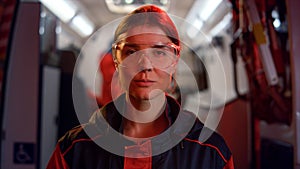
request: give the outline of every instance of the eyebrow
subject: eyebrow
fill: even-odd
[[[171,43],[163,44],[165,43],[151,44],[142,44],[130,43],[126,43],[126,41],[124,46],[134,47],[138,47],[144,45],[151,46],[149,47],[156,48],[162,48],[167,46]]]

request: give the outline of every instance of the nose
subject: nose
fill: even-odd
[[[149,58],[147,53],[146,52],[142,54],[141,54],[139,58],[138,65],[139,66],[141,70],[146,71],[152,71],[153,67],[153,66],[150,59]]]

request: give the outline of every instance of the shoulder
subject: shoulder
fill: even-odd
[[[112,116],[112,114],[116,114],[115,112],[115,108],[113,108],[113,104],[110,103],[95,111],[88,122],[84,124],[79,125],[66,132],[64,136],[59,139],[58,144],[60,149],[62,153],[65,153],[73,148],[74,148],[75,145],[79,145],[81,143],[89,143],[93,144],[94,141],[102,136],[106,134],[108,126],[111,121],[115,122],[117,120],[114,118],[109,116]]]
[[[232,155],[232,154],[224,138],[219,133],[204,126],[202,122],[201,122],[197,119],[192,130],[191,131],[184,140],[201,148],[201,149],[204,148],[206,152],[207,151],[212,152],[219,157],[226,163],[231,159]]]
[[[64,136],[59,139],[58,144],[60,148],[62,154],[63,154],[70,150],[76,143],[85,142],[91,142],[98,137],[100,136],[94,132],[92,135],[89,133],[93,133],[92,132],[87,132],[90,134],[88,136],[86,133],[87,130],[91,131],[96,131],[93,125],[94,124],[88,123],[86,124],[80,125],[75,127],[67,132],[66,133]]]

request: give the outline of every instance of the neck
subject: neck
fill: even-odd
[[[152,137],[158,135],[164,131],[168,126],[168,120],[165,114],[163,112],[158,118],[151,122],[147,123],[141,123],[137,122],[124,118],[123,121],[123,134],[126,136],[134,138],[147,138]]]
[[[126,111],[124,115],[123,125],[124,133],[127,136],[138,138],[145,138],[154,136],[159,134],[165,130],[168,126],[168,121],[166,115],[163,113],[165,109],[166,103],[166,98],[164,92],[163,94],[158,96],[153,99],[149,100],[146,100],[132,101],[132,99],[125,99],[127,100],[127,104]]]
[[[161,114],[164,111],[166,103],[166,97],[164,93],[158,94],[155,98],[142,100],[143,99],[136,99],[130,96],[127,96],[126,101],[126,110],[124,116],[128,119],[135,122],[142,123],[149,123],[156,120]]]

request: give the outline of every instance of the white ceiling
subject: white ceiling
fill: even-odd
[[[94,32],[100,28],[116,19],[122,18],[125,14],[117,14],[110,11],[109,10],[104,0],[65,0],[70,1],[76,5],[77,11],[78,13],[82,13],[86,16],[93,22],[94,26]],[[183,19],[188,22],[187,26],[191,27],[191,24],[195,18],[199,15],[199,11],[203,11],[206,5],[202,5],[212,0],[170,0],[170,5],[168,11],[172,16],[178,17]],[[224,16],[230,9],[225,0],[220,0],[224,3],[219,6],[204,24],[201,30],[206,32],[203,33],[208,33],[207,31],[210,31]],[[74,32],[68,23],[62,23],[63,28],[67,30],[74,36],[76,37],[76,41],[74,38],[70,38],[69,33],[65,35],[67,39],[73,43],[77,41],[80,47],[89,37],[83,37],[78,35],[78,33]],[[187,35],[187,32],[190,32],[187,27],[181,33]],[[196,35],[188,38],[195,39]],[[60,37],[65,37],[62,33]],[[196,39],[201,39],[200,37]]]
[[[95,23],[96,27],[97,28],[98,28],[113,20],[121,17],[125,15],[123,14],[116,14],[109,11],[106,5],[105,0],[79,0],[81,1],[77,1],[78,5],[81,6],[81,10]],[[185,17],[192,6],[195,0],[171,0],[170,8],[169,8],[168,12],[173,15],[183,18],[185,18]]]

